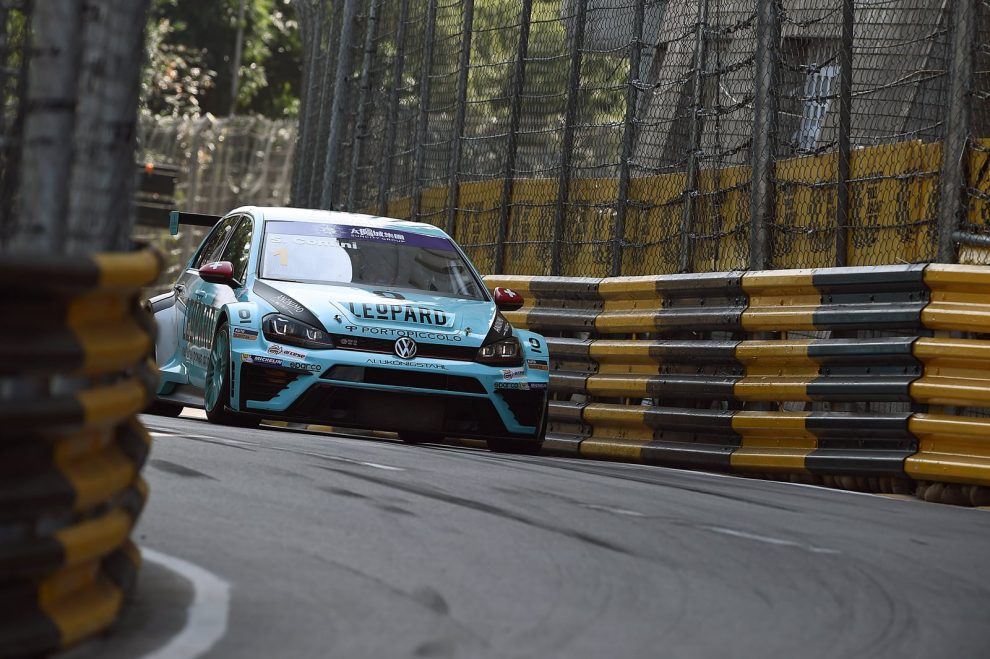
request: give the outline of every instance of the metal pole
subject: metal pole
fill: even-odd
[[[840,59],[840,90],[836,210],[837,214],[836,239],[836,254],[835,265],[839,267],[848,265],[848,244],[850,207],[849,184],[850,173],[851,139],[852,78],[853,72],[852,60],[854,35],[854,0],[843,0],[842,15],[842,27]]]
[[[297,171],[293,174],[294,184],[293,203],[302,206],[312,206],[313,173],[316,156],[314,152],[318,141],[313,138],[318,129],[319,104],[320,96],[315,82],[319,79],[318,65],[323,21],[323,4],[316,12],[312,11],[312,5],[307,1],[298,3],[300,30],[303,38],[304,56],[302,88],[297,156]]]
[[[948,109],[943,147],[943,158],[940,183],[937,260],[943,264],[955,261],[955,249],[953,233],[957,228],[964,209],[962,191],[965,184],[965,156],[971,128],[969,103],[972,86],[973,58],[973,32],[975,19],[972,0],[959,0],[953,4],[951,46],[952,52]]]
[[[532,8],[532,0],[522,0],[519,23],[520,33],[513,76],[513,81],[510,111],[510,122],[504,174],[496,238],[494,266],[495,275],[504,272],[505,248],[508,222],[511,208],[515,170],[515,163],[518,147],[518,139],[521,111],[522,92],[524,88]]]
[[[448,174],[448,192],[446,230],[449,235],[454,236],[456,231],[457,202],[459,197],[459,175],[466,108],[467,93],[474,11],[474,0],[464,0],[464,15],[459,66],[458,95],[453,131],[454,136]]]
[[[679,272],[688,272],[691,265],[691,243],[690,234],[694,212],[694,201],[697,194],[698,164],[702,133],[700,121],[702,114],[704,74],[707,63],[705,30],[707,29],[708,15],[708,0],[698,0],[698,22],[696,28],[696,38],[693,79],[692,110],[690,133],[690,149],[688,156],[685,188],[680,229],[680,251]]]
[[[376,44],[375,40],[378,15],[378,0],[368,0],[368,16],[362,65],[360,77],[356,126],[352,150],[351,169],[347,194],[346,211],[353,211],[356,196],[360,180],[360,167],[364,141],[367,136],[367,100],[370,93],[370,65],[376,51]]]
[[[772,221],[774,208],[772,183],[776,158],[776,145],[778,125],[777,98],[774,87],[777,76],[778,53],[777,49],[780,42],[780,15],[779,0],[761,0],[758,7],[757,38],[757,66],[755,82],[754,119],[752,138],[752,171],[750,203],[749,269],[762,270],[769,266],[768,228]]]
[[[399,106],[399,98],[404,62],[410,0],[401,0],[396,39],[396,56],[393,71],[393,77],[383,143],[382,169],[378,203],[380,215],[388,215],[388,196],[390,191],[392,178],[392,148],[396,138],[397,121]]]
[[[352,35],[355,21],[357,0],[344,0],[335,78],[333,99],[331,110],[331,121],[326,153],[320,207],[327,210],[333,209],[337,197],[336,182],[338,171],[337,167],[343,138],[346,106],[344,87],[351,68],[351,52]]]
[[[244,21],[246,0],[240,0],[239,5],[233,62],[232,63],[232,77],[231,98],[229,114],[234,116],[239,86],[239,71],[241,63],[243,47],[244,29]]]
[[[582,61],[582,53],[588,0],[578,0],[578,6],[570,51],[570,73],[568,83],[568,92],[566,104],[564,132],[561,153],[560,171],[552,237],[551,266],[551,274],[555,276],[560,274],[562,269],[561,259],[566,205],[569,199],[574,133],[577,114],[577,103]]]
[[[317,59],[322,62],[322,69],[313,84],[318,85],[318,94],[314,96],[316,114],[314,128],[309,138],[315,150],[325,146],[329,138],[330,118],[332,99],[335,94],[334,81],[336,70],[336,59],[330,55],[333,53],[334,38],[340,38],[342,23],[342,12],[339,4],[335,3],[328,8],[326,0],[320,0],[320,8],[318,16],[322,31],[326,34],[326,47],[322,46],[322,38],[318,42]],[[307,205],[311,207],[319,207],[322,191],[322,185],[325,169],[325,152],[313,154],[310,178],[309,199]]]
[[[420,85],[420,101],[414,154],[413,187],[409,220],[417,221],[420,211],[422,192],[422,179],[425,162],[425,153],[427,138],[429,115],[429,105],[437,7],[437,0],[429,0],[426,23],[426,32],[423,52],[422,71]]]
[[[629,76],[626,97],[626,107],[620,168],[618,199],[613,229],[613,240],[610,275],[619,277],[622,267],[622,251],[625,240],[625,226],[627,214],[630,173],[639,90],[643,32],[645,17],[645,0],[637,0],[634,11],[633,34],[629,55]]]

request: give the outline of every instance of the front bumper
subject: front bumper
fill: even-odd
[[[534,438],[539,434],[546,408],[548,371],[519,367],[505,368],[458,360],[426,359],[403,360],[391,355],[347,350],[291,351],[306,354],[303,359],[268,354],[269,344],[262,339],[233,345],[232,362],[234,369],[231,405],[240,411],[261,414],[269,418],[392,431],[414,431],[479,438],[496,437]]]

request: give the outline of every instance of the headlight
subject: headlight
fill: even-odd
[[[517,339],[510,338],[481,347],[478,352],[476,357],[476,361],[487,364],[496,365],[521,365],[522,361],[521,349]]]
[[[270,314],[264,317],[262,325],[265,338],[269,341],[285,344],[315,349],[331,349],[335,347],[329,334],[300,321],[280,314]]]

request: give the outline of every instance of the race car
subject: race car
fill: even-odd
[[[407,444],[433,441],[449,436],[485,439],[492,451],[538,451],[546,429],[549,364],[547,345],[542,335],[512,327],[500,311],[520,308],[523,298],[509,289],[488,290],[465,254],[445,232],[431,225],[359,214],[291,208],[241,207],[221,217],[172,212],[172,233],[183,223],[213,226],[170,291],[147,301],[158,327],[156,356],[161,376],[151,413],[178,415],[183,406],[202,407],[212,423],[247,426],[269,419],[397,432]]]

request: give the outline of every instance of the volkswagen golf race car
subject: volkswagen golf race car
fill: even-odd
[[[156,355],[161,377],[152,413],[177,415],[184,406],[203,407],[210,422],[252,426],[264,418],[393,431],[405,442],[416,443],[447,436],[482,438],[492,450],[537,450],[546,428],[549,361],[544,337],[512,327],[499,310],[521,307],[522,298],[506,288],[489,293],[465,254],[445,232],[431,225],[357,214],[287,208],[242,207],[220,218],[172,212],[172,232],[182,223],[213,226],[170,292],[148,300],[158,328]]]

